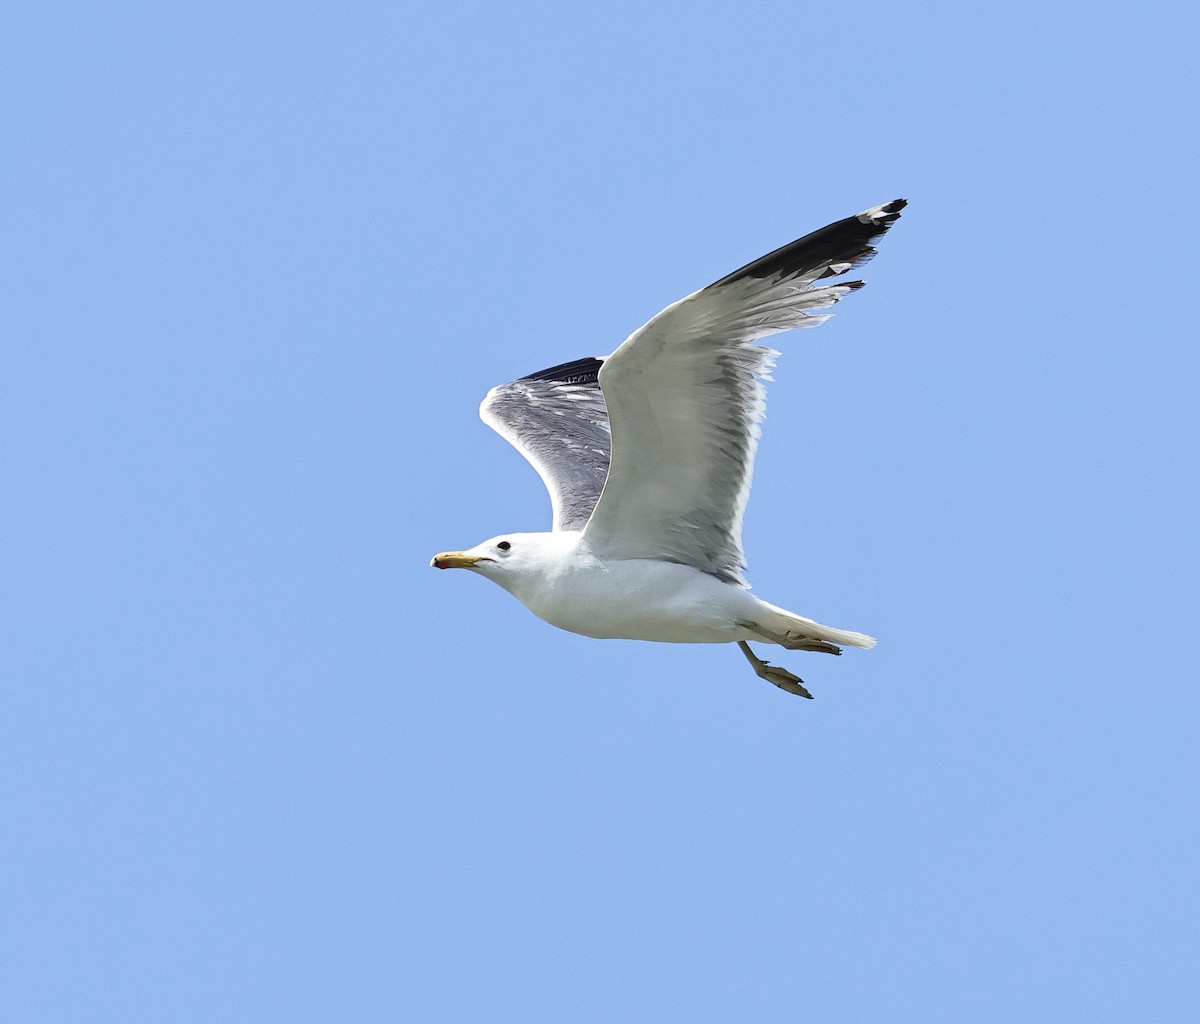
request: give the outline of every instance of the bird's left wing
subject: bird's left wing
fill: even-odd
[[[606,403],[597,378],[603,359],[590,357],[563,364],[493,388],[480,406],[481,419],[509,441],[533,466],[550,492],[554,527],[556,531],[582,529],[592,512],[605,481],[609,463],[610,437]]]
[[[584,533],[589,543],[601,557],[657,559],[691,565],[726,581],[745,585],[742,525],[765,402],[764,384],[778,353],[754,342],[762,337],[823,322],[828,316],[813,313],[828,308],[864,282],[835,280],[875,254],[873,244],[899,216],[906,201],[897,200],[834,223],[781,248],[666,308],[631,336],[604,363],[599,376],[611,424],[611,463],[603,492]]]

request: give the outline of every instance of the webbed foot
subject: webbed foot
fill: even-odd
[[[738,645],[758,676],[786,691],[813,700],[812,694],[804,687],[802,679],[780,666],[774,666],[767,662],[756,657],[745,641],[737,641]]]

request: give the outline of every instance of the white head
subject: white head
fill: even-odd
[[[438,553],[431,561],[431,566],[440,569],[465,568],[491,579],[519,598],[523,584],[542,580],[552,573],[556,565],[560,565],[567,551],[577,543],[579,533],[565,531],[557,533],[513,533],[500,535],[464,551]]]

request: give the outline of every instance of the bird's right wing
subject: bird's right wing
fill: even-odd
[[[480,406],[481,419],[507,440],[533,465],[550,493],[554,531],[582,529],[591,514],[604,485],[609,463],[610,438],[607,408],[597,378],[603,359],[590,357],[563,364],[493,388]]]

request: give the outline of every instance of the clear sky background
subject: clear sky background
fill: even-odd
[[[1198,1001],[1197,596],[1197,18],[1195,4],[624,4],[274,4],[47,4],[5,15],[0,166],[2,525],[0,1018],[15,1022],[1194,1021]],[[486,580],[429,569],[432,553],[549,522],[539,479],[475,414],[490,385],[572,358],[607,352],[665,304],[805,232],[898,195],[911,204],[831,323],[785,337],[746,525],[751,580],[768,601],[881,638],[876,651],[776,657],[806,678],[817,700],[800,701],[755,678],[736,649],[593,641],[551,629]]]

